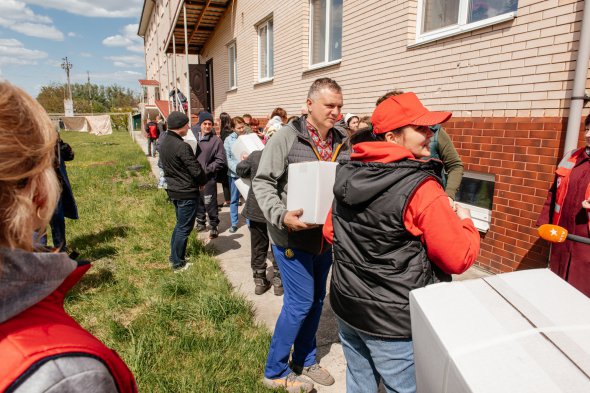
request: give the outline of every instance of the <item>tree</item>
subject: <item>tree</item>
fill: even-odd
[[[139,100],[139,94],[133,90],[116,85],[107,86],[92,84],[82,84],[76,83],[71,85],[73,103],[75,113],[96,113],[119,112],[124,111],[129,112],[133,108],[138,106]],[[65,85],[55,83],[50,85],[41,87],[40,92],[36,98],[48,113],[63,113],[64,109]]]

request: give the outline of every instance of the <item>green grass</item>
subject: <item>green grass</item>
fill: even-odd
[[[66,220],[68,245],[80,252],[81,258],[92,261],[93,267],[66,299],[66,308],[83,326],[120,354],[133,372],[141,392],[269,392],[260,382],[270,339],[269,331],[255,324],[250,304],[234,293],[215,260],[192,235],[189,242],[188,255],[195,266],[181,274],[173,274],[168,265],[169,241],[175,222],[173,206],[167,201],[165,192],[155,187],[156,181],[150,172],[146,157],[126,132],[115,132],[111,135],[99,137],[82,133],[66,132],[61,136],[75,150],[75,160],[68,163],[68,171],[80,213],[80,220]],[[135,165],[143,165],[139,170],[129,169]]]

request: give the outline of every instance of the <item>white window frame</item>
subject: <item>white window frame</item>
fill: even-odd
[[[513,19],[517,16],[517,11],[513,11],[471,23],[467,23],[468,17],[468,12],[469,0],[460,0],[459,7],[458,23],[435,30],[424,33],[422,31],[423,27],[424,7],[425,0],[418,0],[416,31],[416,35],[415,44],[409,46],[413,46],[437,40],[451,36],[478,29]]]
[[[227,44],[228,62],[228,74],[229,90],[237,89],[237,69],[238,71],[237,62],[237,46],[235,40]],[[233,49],[233,65],[231,62],[231,58],[230,53]],[[234,80],[231,80],[231,68],[233,68],[233,72]]]
[[[491,222],[492,214],[492,210],[478,206],[473,205],[465,202],[455,201],[458,205],[467,209],[470,210],[471,216],[473,222],[475,227],[481,232],[485,233],[489,230]],[[462,178],[468,178],[492,182],[495,183],[495,176],[492,174],[481,173],[477,172],[465,171]]]
[[[331,15],[332,4],[332,0],[326,0],[326,17],[324,21],[325,38],[324,61],[316,63],[312,63],[313,41],[313,10],[312,1],[314,0],[309,0],[309,10],[310,8],[309,16],[310,14],[308,26],[309,30],[309,42],[308,53],[309,63],[308,65],[309,69],[321,68],[324,67],[340,63],[342,55],[342,50],[341,53],[341,57],[330,61],[326,60],[329,58],[330,40],[331,39],[330,34],[329,23]],[[341,46],[342,44],[342,36],[341,38]]]
[[[273,80],[274,76],[274,25],[272,17],[267,19],[262,22],[257,26],[258,44],[258,82],[264,82],[268,81]],[[263,68],[261,62],[262,49],[261,32],[264,27],[266,27],[266,60],[266,68],[264,71]],[[273,63],[273,67],[270,66],[271,62]],[[263,76],[263,71],[267,74]],[[271,43],[273,47],[271,51],[271,49]]]

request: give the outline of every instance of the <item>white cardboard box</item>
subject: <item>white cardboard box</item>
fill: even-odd
[[[299,218],[302,222],[310,224],[324,224],[326,218],[334,197],[333,190],[336,168],[338,164],[334,162],[314,161],[310,162],[291,164],[288,167],[288,183],[287,208],[289,211],[303,208],[303,215]]]
[[[239,161],[244,153],[248,155],[255,151],[264,149],[264,145],[259,137],[254,133],[239,136],[232,146],[231,148],[234,156]]]
[[[235,180],[236,188],[237,186],[238,190],[244,199],[245,200],[247,200],[247,197],[251,186],[251,182],[249,179],[239,178]]]
[[[418,393],[529,393],[590,392],[590,300],[546,268],[497,275],[480,279],[451,283],[440,283],[410,292],[410,304]]]

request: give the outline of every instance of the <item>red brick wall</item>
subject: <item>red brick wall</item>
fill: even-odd
[[[530,268],[547,267],[549,247],[547,243],[539,238],[536,229],[535,223],[546,198],[548,188],[553,180],[555,168],[561,158],[567,125],[567,118],[453,118],[443,126],[451,137],[464,163],[465,170],[495,174],[495,182],[491,226],[489,231],[482,235],[481,251],[477,262],[479,266],[489,271],[498,273]]]

